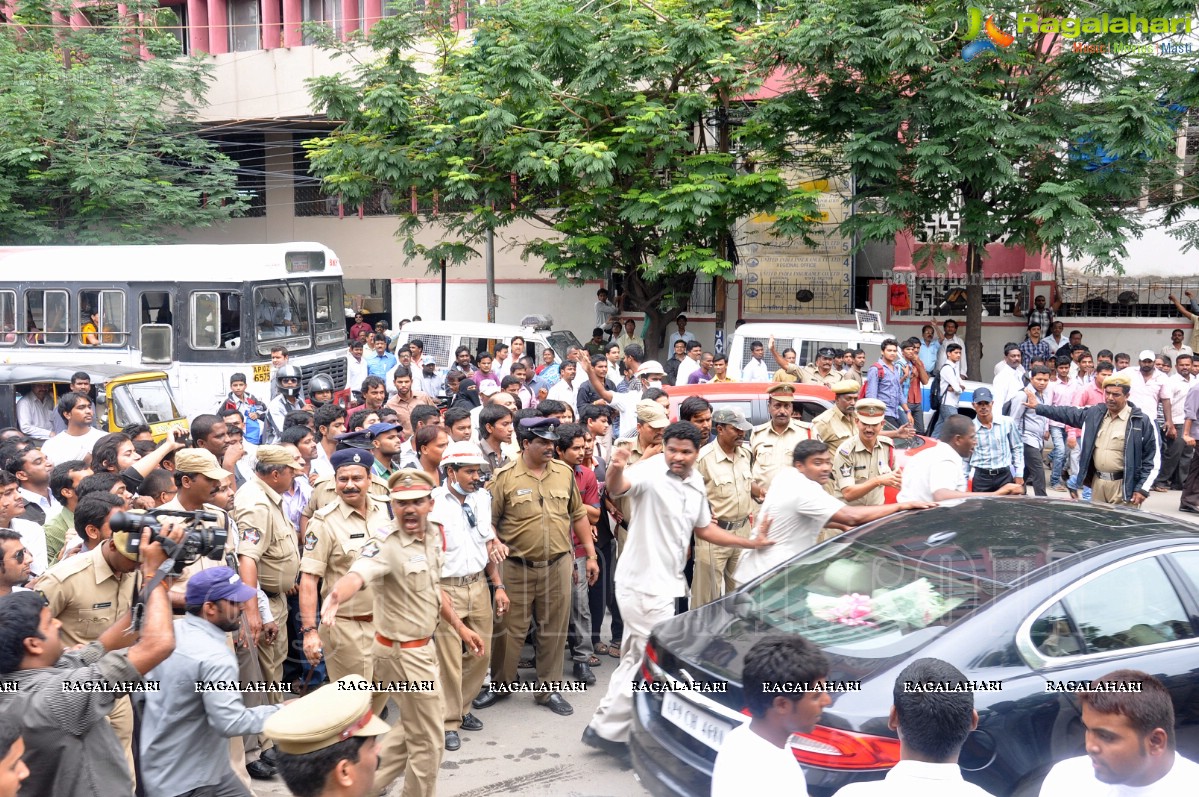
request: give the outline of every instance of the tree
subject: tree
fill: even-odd
[[[1001,35],[990,49],[968,61],[961,55],[968,21],[958,3],[898,4],[884,0],[808,0],[779,7],[775,61],[790,77],[794,90],[756,111],[755,127],[784,126],[820,150],[841,153],[830,165],[850,171],[857,179],[856,209],[841,229],[861,241],[889,241],[902,231],[915,232],[931,213],[959,211],[962,227],[953,249],[929,245],[918,252],[921,265],[944,265],[949,257],[964,256],[968,275],[967,351],[970,373],[981,374],[982,262],[985,244],[1002,241],[1031,250],[1088,259],[1094,268],[1119,270],[1126,240],[1141,233],[1144,222],[1135,206],[1178,180],[1175,135],[1181,112],[1194,104],[1197,83],[1191,55],[1113,54],[1113,45],[1159,44],[1169,36],[1087,32],[1080,39],[1049,31],[1063,23],[1038,25],[1037,32],[1018,32],[1010,21],[1027,6],[1007,1],[987,4]],[[1194,5],[1156,1],[1105,5],[1108,16],[1191,17]],[[1054,1],[1035,8],[1043,19],[1096,16],[1093,4]],[[774,137],[745,143],[771,152]],[[1015,34],[1014,42],[1004,47],[1002,33]],[[1090,46],[1075,52],[1074,42]]]
[[[46,0],[28,0],[18,6],[13,24],[0,24],[0,156],[0,241],[10,244],[150,243],[168,238],[172,229],[209,226],[229,218],[242,204],[236,191],[236,164],[198,134],[195,111],[203,101],[209,71],[200,59],[181,58],[178,40],[155,26],[156,3],[138,0],[120,6],[103,4],[85,9],[93,26],[73,30],[52,13],[59,7]]]
[[[443,31],[431,37],[429,19],[413,12],[380,21],[366,40],[380,58],[358,63],[348,74],[314,80],[312,88],[317,109],[342,122],[328,138],[309,142],[311,164],[329,192],[357,204],[382,188],[400,196],[436,194],[448,239],[434,246],[420,246],[414,234],[428,219],[408,214],[400,226],[407,256],[435,268],[472,258],[487,233],[521,220],[535,223],[542,232],[518,243],[523,257],[540,261],[545,271],[564,282],[618,276],[624,287],[626,309],[645,311],[651,322],[646,339],[651,351],[660,346],[667,326],[685,304],[697,274],[728,275],[735,261],[732,231],[739,220],[754,213],[772,213],[778,235],[803,235],[817,211],[810,191],[788,186],[779,164],[764,153],[753,156],[752,169],[742,159],[741,130],[729,117],[769,73],[756,64],[763,37],[774,35],[771,25],[755,25],[756,3],[694,0],[600,4],[566,0],[517,0],[479,9],[471,44]],[[758,146],[784,152],[787,130],[755,130]],[[346,57],[355,59],[359,42],[326,42]]]

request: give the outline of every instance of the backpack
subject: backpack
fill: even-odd
[[[864,375],[862,385],[859,391],[858,397],[859,399],[867,397],[866,391],[867,389],[867,380]],[[878,371],[878,378],[880,382],[884,378],[885,374],[884,368],[880,363],[876,362],[874,366]]]
[[[932,378],[929,387],[930,391],[929,398],[929,405],[931,410],[935,411],[940,409],[942,400],[942,394],[941,387],[942,385],[941,372],[939,368]]]

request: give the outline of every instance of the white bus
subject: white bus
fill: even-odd
[[[265,401],[270,399],[270,350],[278,345],[287,348],[291,364],[301,367],[304,385],[317,372],[330,375],[338,391],[345,387],[347,328],[340,261],[330,249],[315,242],[279,244],[32,247],[0,247],[0,363],[106,363],[165,371],[182,410],[189,417],[214,410],[229,390],[229,377],[236,372],[246,373],[251,391]]]

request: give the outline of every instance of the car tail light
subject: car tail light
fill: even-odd
[[[840,730],[818,725],[811,734],[793,734],[789,742],[793,753],[798,762],[805,765],[837,770],[874,770],[892,767],[900,760],[900,743],[898,739]]]
[[[645,651],[645,655],[641,669],[642,678],[647,683],[651,683],[655,681],[655,672],[661,672],[657,653],[652,644],[647,643]]]

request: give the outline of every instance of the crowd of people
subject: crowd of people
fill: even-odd
[[[306,385],[282,348],[272,352],[272,399],[256,399],[237,373],[217,411],[190,419],[190,429],[156,442],[147,426],[107,435],[96,429],[87,380],[79,378],[52,408],[37,387],[18,403],[19,428],[0,430],[0,529],[0,590],[0,679],[16,688],[0,690],[0,727],[18,727],[1,753],[18,749],[21,794],[128,795],[136,782],[147,796],[248,795],[251,779],[281,776],[295,794],[378,793],[402,778],[404,795],[435,795],[439,764],[502,703],[525,693],[555,716],[570,716],[572,688],[596,683],[595,667],[615,667],[581,742],[627,762],[634,682],[652,626],[675,614],[710,602],[828,536],[876,519],[976,493],[1006,494],[1048,489],[1089,490],[1091,501],[1139,505],[1149,490],[1199,482],[1186,470],[1199,400],[1191,401],[1192,354],[1141,352],[1139,368],[1124,369],[1108,351],[1092,356],[1079,339],[1056,360],[1033,318],[1027,337],[997,365],[993,388],[974,390],[974,420],[955,412],[964,376],[954,322],[926,326],[921,339],[883,342],[880,361],[868,365],[864,352],[822,349],[807,366],[769,340],[753,344],[743,373],[730,376],[722,354],[703,350],[680,319],[668,364],[649,359],[631,327],[612,313],[585,347],[535,362],[518,336],[485,352],[458,351],[449,373],[439,374],[417,339],[398,346],[380,331],[357,330],[379,349],[367,359],[351,341],[352,407],[333,402],[333,384],[314,375]],[[760,382],[770,419],[757,425],[696,395],[685,398],[671,419],[670,386],[736,379]],[[784,728],[815,721],[821,706],[780,705],[778,698],[750,700],[751,730],[779,749]],[[928,384],[940,395],[935,445],[897,466],[892,438],[925,429],[916,394]],[[793,637],[745,664],[820,677],[820,657]],[[797,383],[828,386],[834,403],[809,423],[798,417]],[[125,512],[150,512],[163,526],[153,536]],[[1181,435],[1173,471],[1158,465]],[[742,738],[745,763],[765,753]],[[718,762],[715,784],[736,782]]]

